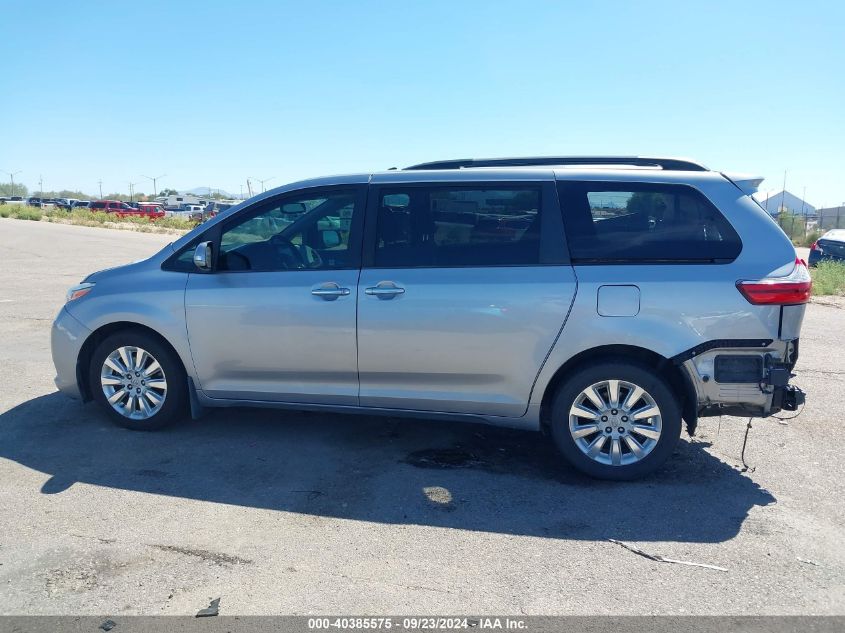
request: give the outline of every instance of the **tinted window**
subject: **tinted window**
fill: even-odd
[[[634,183],[602,183],[560,182],[559,187],[569,248],[573,262],[621,261],[630,262],[687,261],[732,261],[741,251],[741,242],[736,232],[716,207],[699,192],[689,186]]]
[[[375,267],[390,267],[534,265],[539,263],[540,241],[540,190],[536,187],[498,187],[487,189],[463,187],[399,187],[381,189],[378,201],[377,233]]]
[[[95,209],[102,209],[106,208],[106,203],[102,202],[93,202],[90,206],[90,208]]]
[[[282,201],[261,206],[257,209],[228,223],[222,233],[217,268],[223,270],[273,271],[307,269],[333,269],[357,267],[358,261],[350,247],[350,234],[353,229],[353,215],[361,213],[356,209],[356,189],[297,197],[287,197]]]

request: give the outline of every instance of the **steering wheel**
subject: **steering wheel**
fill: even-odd
[[[303,256],[307,267],[312,268],[320,268],[323,264],[322,258],[319,252],[306,244],[303,244],[300,251]]]
[[[280,234],[275,234],[269,239],[269,243],[277,252],[280,258],[284,263],[286,267],[290,269],[301,268],[308,268],[307,264],[298,248],[288,239]]]

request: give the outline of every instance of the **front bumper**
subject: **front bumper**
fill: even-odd
[[[56,373],[55,384],[60,391],[74,398],[81,399],[81,395],[77,373],[77,363],[80,351],[85,341],[92,332],[84,326],[63,307],[55,319],[51,331],[51,351]]]

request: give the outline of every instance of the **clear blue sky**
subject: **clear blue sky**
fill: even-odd
[[[452,157],[610,153],[690,156],[715,168],[764,174],[767,187],[779,187],[784,168],[789,170],[787,188],[818,206],[845,202],[845,3],[804,1],[608,2],[416,2],[121,2],[6,0],[0,4],[3,33],[0,43],[0,169],[23,172],[16,178],[35,190],[41,173],[47,190],[67,188],[96,193],[99,178],[105,191],[152,190],[140,175],[168,174],[159,185],[180,189],[211,185],[237,193],[247,177],[274,178],[267,187],[310,176],[372,170]]]

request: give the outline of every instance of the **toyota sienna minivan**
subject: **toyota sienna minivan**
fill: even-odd
[[[153,430],[211,407],[252,406],[469,420],[546,432],[568,463],[593,477],[630,480],[653,471],[671,456],[685,422],[691,434],[699,417],[720,415],[765,416],[801,406],[805,395],[789,382],[798,357],[800,330],[811,286],[808,270],[783,232],[750,195],[762,179],[719,173],[687,160],[632,157],[555,157],[441,161],[398,170],[305,180],[268,191],[218,215],[144,261],[95,273],[70,290],[51,332],[58,389],[79,399],[97,401],[115,423],[131,429]]]

